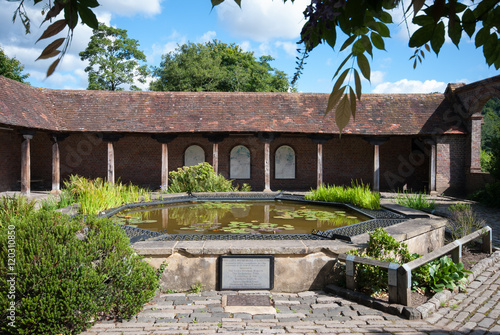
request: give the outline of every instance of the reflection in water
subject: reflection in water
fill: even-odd
[[[160,207],[137,208],[121,212],[113,218],[116,222],[154,231],[166,230],[169,234],[309,234],[314,229],[321,229],[325,230],[348,225],[368,220],[369,218],[346,207],[337,207],[278,201],[230,202],[193,202],[189,203],[164,205]]]

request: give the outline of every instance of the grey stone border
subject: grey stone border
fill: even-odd
[[[453,292],[446,290],[437,293],[425,303],[416,307],[405,306],[398,304],[391,304],[359,292],[353,291],[334,285],[329,285],[325,288],[325,292],[330,293],[355,302],[368,307],[373,308],[391,314],[406,318],[410,320],[424,319],[430,316],[449,301],[453,297]],[[494,252],[488,257],[480,261],[471,268],[472,273],[468,277],[468,281],[467,286],[471,285],[482,272],[500,260],[500,248],[493,248]]]

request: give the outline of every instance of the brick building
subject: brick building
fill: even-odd
[[[167,171],[206,160],[215,170],[238,183],[249,183],[254,190],[306,190],[321,184],[350,184],[351,180],[364,181],[377,190],[412,189],[462,194],[480,181],[480,137],[482,117],[480,112],[487,99],[500,96],[500,75],[471,84],[449,84],[444,94],[365,94],[359,103],[356,119],[350,121],[340,137],[333,115],[324,116],[328,94],[299,93],[129,92],[54,90],[33,87],[0,77],[0,191],[20,189],[28,193],[32,187],[58,190],[61,182],[72,173],[91,178],[100,177],[115,179],[157,189],[168,184]]]

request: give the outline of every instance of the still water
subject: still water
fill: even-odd
[[[282,201],[248,201],[223,202],[215,201],[213,202],[194,202],[178,204],[171,204],[152,207],[136,208],[120,212],[112,218],[115,222],[152,231],[165,231],[170,234],[310,234],[313,229],[326,230],[353,224],[370,219],[370,218],[347,207],[337,207]]]

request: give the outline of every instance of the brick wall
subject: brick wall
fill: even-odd
[[[14,190],[20,187],[16,181],[20,179],[21,165],[20,167],[21,155],[21,148],[22,138],[16,131],[0,130],[0,192]]]
[[[465,190],[467,158],[467,138],[464,136],[444,136],[439,138],[438,138],[436,147],[437,153],[436,185],[437,193],[458,194],[463,193]]]

